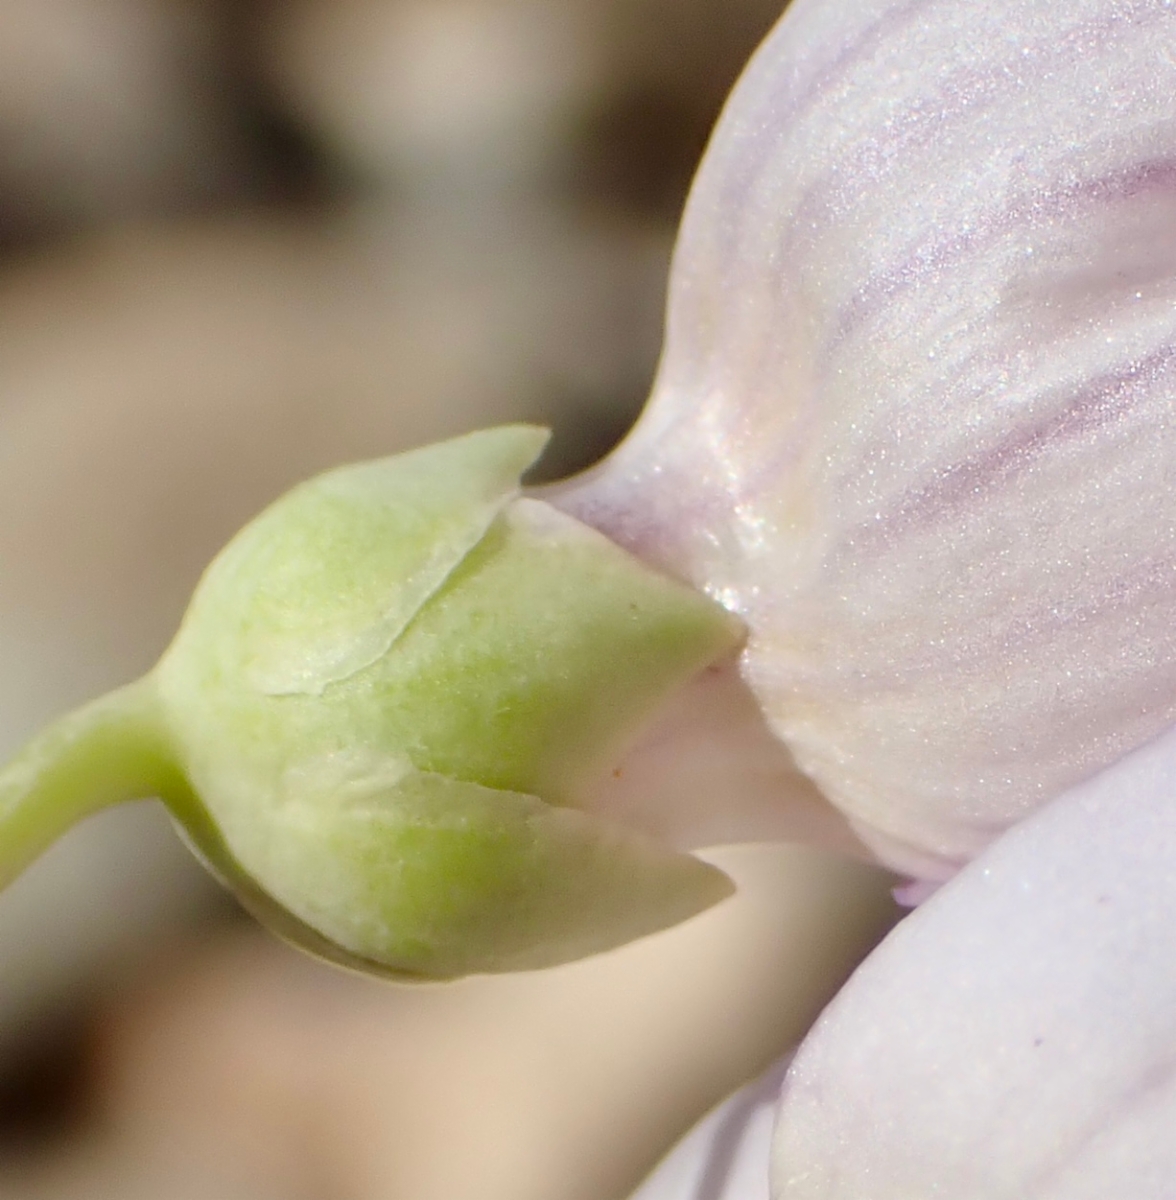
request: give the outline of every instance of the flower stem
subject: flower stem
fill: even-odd
[[[121,801],[163,795],[177,798],[189,789],[174,761],[165,726],[160,719],[153,680],[147,677],[89,703],[58,720],[28,743],[15,758],[0,768],[0,887],[6,886],[67,829],[87,815]]]

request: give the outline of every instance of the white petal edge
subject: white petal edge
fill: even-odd
[[[785,1058],[714,1108],[687,1133],[629,1200],[769,1200],[768,1156],[775,1111],[781,1084],[791,1056]]]

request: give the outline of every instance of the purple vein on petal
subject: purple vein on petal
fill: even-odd
[[[1066,389],[1054,400],[1034,397],[1033,409],[1045,410],[1041,416],[1018,422],[1005,438],[991,448],[941,470],[930,484],[905,491],[882,515],[881,521],[855,525],[847,538],[858,554],[884,550],[894,539],[922,526],[958,521],[961,511],[982,504],[987,494],[1008,488],[1020,474],[1032,470],[1040,458],[1134,416],[1139,403],[1152,399],[1159,386],[1176,384],[1171,374],[1176,363],[1176,344],[1166,344],[1147,356],[1091,378],[1076,390]],[[1155,430],[1156,412],[1148,412],[1145,423]],[[1171,413],[1171,421],[1176,424],[1176,412]]]
[[[967,259],[991,251],[1001,239],[1067,218],[1074,220],[1096,214],[1098,209],[1154,193],[1176,193],[1176,158],[1162,157],[1107,172],[1101,176],[1009,198],[1004,207],[945,239],[930,238],[908,249],[899,263],[863,282],[839,316],[820,351],[825,369],[845,344],[904,293],[930,282],[934,277]]]

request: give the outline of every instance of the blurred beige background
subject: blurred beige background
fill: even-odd
[[[546,472],[555,476],[594,460],[622,433],[640,406],[657,358],[667,258],[686,185],[722,99],[747,55],[780,12],[772,0],[0,0],[0,755],[56,713],[147,668],[165,645],[203,564],[239,525],[290,483],[318,469],[506,419],[542,419],[557,430]],[[717,850],[741,887],[737,898],[681,928],[596,960],[540,974],[405,990],[346,976],[299,957],[251,928],[192,862],[151,804],[109,813],[77,829],[0,899],[0,1194],[7,1196],[620,1200],[691,1120],[793,1043],[891,916],[882,875],[787,846]]]

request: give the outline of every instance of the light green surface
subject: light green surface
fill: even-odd
[[[148,679],[68,718],[0,774],[0,859],[16,869],[84,811],[147,791],[161,794],[203,857],[262,917],[307,948],[355,965],[433,977],[544,965],[582,956],[675,923],[728,894],[729,883],[717,869],[562,806],[579,780],[608,760],[664,697],[740,640],[738,623],[705,598],[653,572],[594,532],[519,492],[519,476],[541,452],[547,433],[520,425],[487,431],[396,457],[334,471],[295,488],[242,531],[207,570],[173,645]]]

